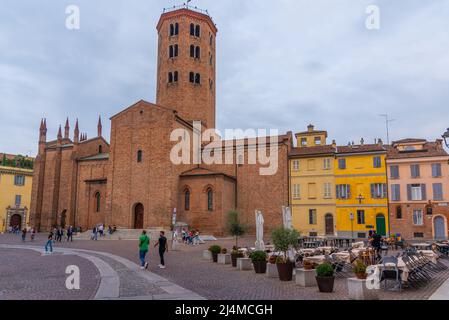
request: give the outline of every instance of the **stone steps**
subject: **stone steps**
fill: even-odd
[[[98,236],[98,240],[138,240],[142,232],[142,229],[121,229],[121,228],[111,235],[106,232],[103,237]],[[160,231],[165,231],[165,235],[169,241],[172,239],[172,233],[166,229],[161,227],[150,228],[146,229],[147,233],[150,237],[151,240],[155,240],[159,238]],[[80,233],[74,236],[74,239],[81,240],[90,240],[92,235],[92,230],[90,230]]]

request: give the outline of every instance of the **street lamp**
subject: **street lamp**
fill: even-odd
[[[354,215],[351,211],[350,215],[351,227],[351,236],[353,243],[354,241],[353,227]]]
[[[446,145],[446,147],[448,147],[449,149],[449,127],[446,132],[442,135],[442,139],[443,138]]]

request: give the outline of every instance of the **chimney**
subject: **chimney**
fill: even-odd
[[[65,127],[64,135],[64,139],[68,139],[69,137],[69,131],[70,129],[69,124],[69,120],[67,116]]]
[[[440,151],[443,150],[443,140],[441,139],[436,139],[435,144],[436,142],[436,149]]]
[[[309,124],[307,128],[308,128],[308,132],[313,132],[314,130],[314,125],[313,124]]]
[[[379,146],[383,146],[383,142],[382,139],[379,138],[377,143]]]

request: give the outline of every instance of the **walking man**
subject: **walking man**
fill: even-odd
[[[165,233],[166,232],[162,231],[160,232],[160,236],[157,242],[154,247],[159,246],[159,250],[160,262],[159,268],[164,269],[165,269],[164,253],[167,251],[168,251],[167,238],[165,237]]]
[[[148,262],[145,261],[145,257],[148,251],[149,243],[150,243],[150,239],[147,235],[145,230],[143,230],[141,235],[139,239],[139,256],[141,263],[141,269],[147,269],[148,267]]]
[[[53,251],[52,244],[53,238],[53,234],[51,231],[49,235],[48,234],[48,239],[46,244],[45,246],[45,250],[47,254],[48,252],[48,248],[50,248],[50,253],[54,252]]]
[[[69,226],[67,230],[67,242],[69,241],[73,242],[73,230],[72,226]]]
[[[25,227],[22,231],[22,241],[25,242],[26,238],[27,230]]]
[[[31,229],[31,236],[30,234],[31,240],[32,241],[34,241],[35,237],[35,235],[36,231],[34,227]]]

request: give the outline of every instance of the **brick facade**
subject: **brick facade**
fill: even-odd
[[[276,137],[278,152],[277,170],[274,175],[262,176],[259,169],[268,165],[256,164],[236,164],[237,150],[233,148],[233,164],[174,164],[170,158],[170,154],[177,141],[170,141],[172,131],[183,128],[191,137],[193,130],[192,120],[201,120],[204,127],[215,128],[215,38],[217,29],[209,16],[190,10],[182,9],[163,14],[158,24],[159,42],[157,85],[157,105],[141,100],[111,118],[110,146],[101,136],[101,123],[99,122],[98,137],[88,140],[79,133],[78,122],[75,129],[73,141],[69,138],[68,121],[66,125],[64,139],[60,133],[56,141],[46,142],[46,121],[41,123],[38,154],[35,165],[31,209],[31,224],[43,231],[62,224],[81,227],[85,230],[99,223],[126,228],[140,228],[140,217],[143,213],[143,227],[170,227],[174,207],[178,210],[177,220],[199,229],[204,233],[226,235],[226,213],[235,209],[240,213],[240,221],[248,226],[250,234],[255,232],[254,211],[259,210],[263,211],[267,231],[282,224],[281,207],[288,205],[288,153],[292,146],[292,133]],[[191,44],[202,47],[200,59],[190,58]],[[243,147],[244,159],[248,159],[248,152],[254,148],[254,142],[246,140]],[[201,84],[192,84],[189,80],[190,71],[201,74]],[[169,45],[178,44],[178,57],[169,58]],[[190,23],[200,27],[200,37],[190,35]],[[168,73],[178,71],[178,83],[168,83]],[[190,210],[185,210],[185,190],[190,192]],[[178,23],[178,35],[169,36],[170,26]],[[213,197],[212,210],[208,206],[207,190],[212,190]]]

